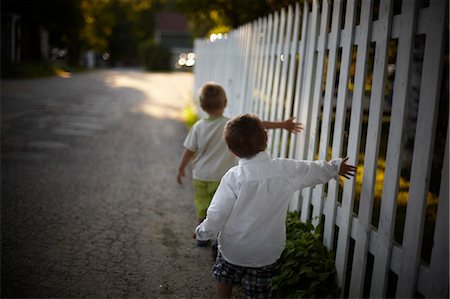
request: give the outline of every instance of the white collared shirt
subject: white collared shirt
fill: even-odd
[[[337,177],[342,159],[333,160],[329,162],[323,161],[301,161],[290,159],[271,159],[268,153],[262,152],[250,159],[241,159],[238,165],[229,170],[222,179],[207,211],[207,217],[196,229],[197,240],[205,240],[215,238],[218,233],[219,249],[226,261],[236,265],[248,267],[262,267],[273,263],[278,260],[285,246],[285,220],[289,204],[294,192],[302,188],[328,182],[332,178]]]

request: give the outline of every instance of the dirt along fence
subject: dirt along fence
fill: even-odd
[[[302,159],[326,159],[349,156],[349,163],[358,165],[358,176],[352,179],[304,189],[292,199],[291,209],[300,211],[300,220],[323,226],[323,244],[336,254],[335,263],[342,297],[417,297],[449,297],[448,257],[448,150],[448,1],[362,1],[308,1],[254,21],[226,34],[215,35],[212,39],[199,39],[194,42],[197,61],[195,72],[195,90],[207,81],[217,81],[225,87],[229,100],[226,114],[230,116],[247,112],[254,113],[267,120],[279,120],[294,116],[306,126],[303,133],[295,136],[279,129],[271,133],[268,151],[274,156]]]

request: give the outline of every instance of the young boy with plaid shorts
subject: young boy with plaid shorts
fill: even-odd
[[[194,187],[196,212],[199,223],[203,221],[206,216],[206,211],[217,188],[222,177],[229,169],[237,164],[237,158],[229,150],[223,137],[223,131],[225,124],[229,119],[223,115],[227,102],[226,94],[222,86],[213,82],[209,82],[201,87],[199,97],[201,108],[208,114],[208,118],[202,119],[196,122],[189,132],[183,144],[185,148],[178,170],[177,180],[179,184],[182,184],[182,179],[185,175],[185,169],[188,163],[193,159],[193,183]],[[293,121],[294,118],[290,118],[280,122],[265,122],[263,123],[266,128],[282,128],[294,133],[298,132],[302,129],[302,125]],[[204,246],[208,244],[210,240],[199,240],[197,245]]]
[[[263,298],[270,297],[271,289],[271,280],[274,275],[275,264],[280,257],[285,245],[285,220],[292,194],[301,188],[325,183],[333,178],[354,176],[357,167],[345,164],[346,159],[337,159],[329,161],[302,161],[291,159],[271,159],[266,151],[267,144],[267,133],[262,123],[256,116],[245,114],[231,119],[225,126],[224,137],[231,151],[240,158],[238,165],[232,168],[224,175],[207,211],[207,217],[195,230],[194,237],[198,240],[205,240],[218,235],[218,254],[212,273],[217,281],[218,294],[220,298],[230,298],[233,284],[241,284],[247,297],[254,298]]]

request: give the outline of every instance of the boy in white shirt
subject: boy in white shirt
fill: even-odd
[[[285,220],[292,194],[301,188],[325,183],[334,178],[338,179],[339,175],[348,178],[356,173],[356,167],[345,164],[346,159],[338,159],[330,161],[301,161],[290,159],[271,159],[265,150],[267,146],[267,133],[261,121],[254,115],[244,114],[231,119],[225,126],[224,136],[230,150],[240,158],[238,166],[233,167],[224,175],[208,209],[206,218],[196,229],[194,235],[198,241],[205,240],[218,235],[219,252],[212,273],[217,281],[218,294],[220,298],[227,298],[231,296],[233,284],[242,284],[247,297],[269,297],[275,264],[280,257],[285,245]]]
[[[210,82],[203,85],[200,90],[199,100],[201,108],[207,113],[209,117],[196,122],[189,132],[183,144],[185,148],[178,170],[177,180],[179,184],[182,184],[182,179],[185,175],[185,169],[188,163],[193,159],[193,178],[196,212],[199,223],[203,221],[206,216],[206,211],[217,188],[222,177],[229,169],[237,164],[237,158],[229,150],[223,137],[223,130],[226,122],[230,119],[222,115],[227,103],[226,95],[222,86],[214,82]],[[300,132],[302,128],[302,124],[293,121],[294,117],[281,122],[264,122],[263,125],[267,128],[282,128],[294,133]],[[208,244],[209,240],[198,241],[198,246],[204,246]]]

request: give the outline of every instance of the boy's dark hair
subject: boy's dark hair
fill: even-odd
[[[236,155],[241,158],[251,158],[260,152],[265,150],[267,146],[267,134],[265,128],[259,118],[255,115],[247,114],[243,114],[233,118],[227,122],[224,131],[224,137],[230,150]]]
[[[205,112],[209,113],[217,111],[226,107],[227,101],[226,95],[225,91],[222,86],[214,82],[210,82],[203,85],[200,90],[199,98],[201,107]]]

